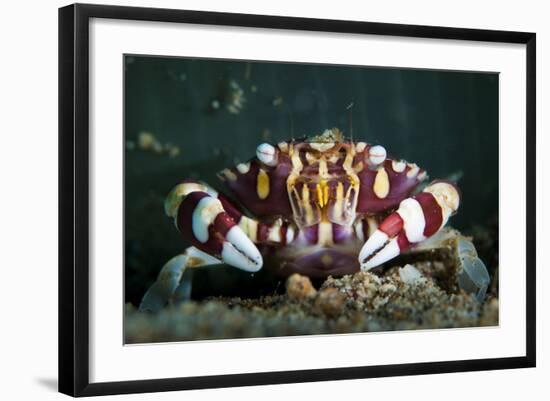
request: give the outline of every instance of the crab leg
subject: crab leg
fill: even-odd
[[[184,237],[190,241],[196,248],[208,254],[219,258],[224,262],[234,267],[251,272],[257,272],[263,265],[262,257],[258,249],[238,225],[230,213],[235,214],[234,208],[224,199],[220,199],[219,195],[207,185],[196,181],[190,181],[177,185],[168,196],[165,202],[165,211],[169,216],[174,218],[175,224]]]
[[[361,250],[359,256],[359,260],[362,270],[369,270],[397,256],[404,251],[420,243],[440,230],[446,223],[451,215],[455,213],[458,208],[460,200],[459,192],[454,184],[448,182],[436,181],[427,186],[422,192],[401,202],[398,209],[383,220],[379,227],[368,239]]]
[[[162,268],[156,280],[143,297],[139,307],[140,311],[148,311],[155,312],[159,310],[169,301],[176,301],[180,298],[187,299],[190,292],[190,281],[186,279],[184,281],[183,276],[187,268],[196,268],[211,265],[221,264],[222,262],[216,258],[205,253],[194,247],[189,247],[183,253],[172,258]]]

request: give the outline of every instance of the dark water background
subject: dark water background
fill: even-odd
[[[451,221],[452,225],[467,232],[475,226],[484,226],[498,217],[498,74],[364,67],[229,61],[133,56],[125,56],[125,137],[129,147],[126,151],[125,172],[126,301],[137,303],[164,263],[187,246],[163,211],[163,198],[173,186],[184,178],[200,178],[218,189],[224,189],[214,173],[254,156],[257,145],[263,141],[276,142],[294,137],[317,134],[328,128],[338,127],[348,135],[350,114],[345,108],[353,102],[353,139],[383,145],[391,156],[413,162],[426,169],[432,180],[460,174],[459,186],[462,192],[461,208]],[[165,150],[160,153],[140,149],[137,143],[140,132],[150,132],[162,146],[168,143],[179,148],[180,155],[170,157]],[[230,110],[235,96],[245,98],[242,107]]]

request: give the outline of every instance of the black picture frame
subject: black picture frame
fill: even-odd
[[[227,387],[410,375],[534,367],[536,362],[536,296],[535,292],[536,268],[535,142],[536,98],[536,33],[395,24],[211,12],[80,4],[74,4],[59,9],[59,391],[72,396],[82,396]],[[89,193],[89,102],[89,23],[91,18],[152,21],[213,25],[395,36],[526,44],[526,123],[527,168],[526,271],[526,356],[517,357],[355,367],[190,377],[114,382],[90,383],[89,376]]]

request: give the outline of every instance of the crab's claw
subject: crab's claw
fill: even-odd
[[[368,239],[362,248],[359,255],[359,260],[362,271],[369,270],[397,256],[401,253],[435,234],[445,225],[451,215],[455,213],[459,206],[460,200],[459,191],[453,183],[440,181],[436,181],[429,185],[420,193],[401,202],[398,209],[387,217],[378,228]]]
[[[220,258],[229,265],[250,272],[257,272],[263,266],[263,260],[259,250],[225,210],[220,199],[206,192],[196,191],[188,194],[183,198],[177,208],[177,212],[173,215],[177,227],[184,237],[191,241],[194,246],[206,253]]]

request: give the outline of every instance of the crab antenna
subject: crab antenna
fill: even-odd
[[[354,104],[353,100],[346,108],[346,110],[349,110],[349,117],[348,115],[349,121],[349,125],[350,137],[352,144],[353,142],[353,117],[352,113]]]
[[[291,141],[294,142],[294,129],[293,114],[292,109],[289,113],[289,119],[290,129]]]

